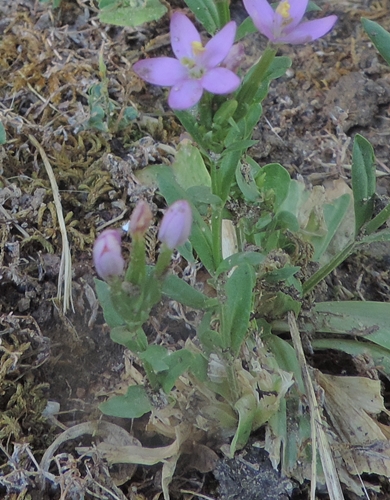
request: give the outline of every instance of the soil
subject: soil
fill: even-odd
[[[123,377],[129,362],[120,346],[112,343],[96,299],[91,251],[94,238],[104,225],[124,223],[140,195],[152,204],[157,221],[161,216],[164,201],[150,188],[140,185],[133,173],[149,164],[171,163],[183,130],[166,104],[166,89],[143,84],[131,70],[131,65],[146,53],[151,56],[170,54],[168,27],[169,16],[135,29],[100,25],[93,2],[63,0],[59,9],[30,0],[0,0],[0,118],[7,131],[7,142],[0,150],[0,379],[1,499],[45,499],[61,497],[54,483],[42,492],[35,470],[45,451],[64,428],[102,418],[97,405],[126,382]],[[278,53],[292,57],[293,64],[286,76],[274,82],[264,103],[264,115],[256,130],[251,155],[261,165],[279,161],[295,178],[302,175],[308,184],[326,184],[341,177],[348,182],[352,138],[359,132],[373,144],[377,159],[379,195],[386,195],[389,189],[390,155],[390,82],[389,69],[364,34],[359,21],[363,15],[390,29],[389,5],[387,1],[356,0],[333,2],[320,0],[323,15],[336,13],[340,18],[334,30],[321,40],[302,46],[283,46]],[[192,498],[190,491],[220,499],[289,498],[308,498],[306,487],[281,479],[250,444],[245,452],[232,461],[221,460],[212,474],[180,467],[172,485],[173,498]],[[69,473],[73,481],[64,498],[158,498],[161,467],[138,467],[133,478],[120,487],[114,485],[111,470],[95,457],[82,461],[68,443],[58,457],[57,483]],[[390,300],[387,245],[350,258],[328,281],[330,296],[337,299],[343,291],[366,300]],[[57,292],[64,241],[43,156],[32,139],[38,142],[52,167],[61,197],[61,204],[71,248],[72,268],[72,302],[66,312]],[[119,106],[110,130],[98,130],[91,127],[89,103],[92,85],[101,83],[100,54],[107,67],[109,97]],[[160,305],[149,325],[149,336],[164,335],[172,345],[181,344],[191,330],[169,304]],[[267,41],[257,34],[246,40],[247,65],[257,59]],[[334,374],[340,374],[346,365],[345,358],[335,363],[333,354],[311,362]],[[274,494],[265,493],[265,483],[247,478],[252,469],[248,463],[259,465]],[[118,122],[127,105],[139,111],[138,119],[118,130]],[[143,421],[133,425],[132,433],[144,443],[164,444],[142,435]],[[239,21],[246,15],[240,1],[232,1],[233,18]],[[150,257],[153,261],[155,242],[152,233],[149,246]],[[130,431],[131,423],[115,419],[115,423]],[[90,437],[77,438],[76,446],[88,444]],[[183,4],[177,0],[169,8],[183,8]],[[264,496],[252,493],[264,488]],[[374,498],[390,498],[386,492]]]

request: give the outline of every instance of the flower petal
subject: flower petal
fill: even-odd
[[[233,45],[237,27],[235,22],[231,21],[224,26],[205,46],[205,50],[197,59],[202,66],[206,68],[213,68],[220,64],[228,55]]]
[[[281,43],[300,44],[312,41],[317,39],[323,36],[330,31],[333,27],[337,20],[337,16],[333,15],[324,18],[305,22],[296,27],[292,32],[287,35],[278,38],[277,42]]]
[[[159,57],[150,59],[140,60],[133,65],[133,69],[137,75],[149,83],[162,86],[171,86],[187,77],[188,73],[187,69],[176,59],[167,57]]]
[[[203,89],[200,80],[187,79],[175,84],[172,88],[169,94],[168,101],[169,106],[175,109],[182,110],[187,109],[195,105],[200,99],[203,93]]]
[[[291,32],[301,21],[306,11],[308,4],[308,0],[287,0],[290,5],[290,9],[289,13],[292,20],[290,24],[284,28],[284,32],[287,33]]]
[[[243,0],[244,5],[249,15],[252,19],[254,24],[259,31],[261,33],[271,40],[273,39],[272,31],[272,27],[274,22],[275,13],[272,8],[269,4],[267,0]]]
[[[201,38],[199,33],[192,22],[183,14],[179,12],[175,12],[171,18],[170,24],[171,44],[174,54],[179,60],[184,57],[192,59],[194,58],[192,47],[192,42],[201,42]]]
[[[209,92],[216,94],[226,94],[232,92],[237,89],[241,82],[240,78],[234,73],[228,69],[223,67],[219,67],[208,71],[202,78],[202,84],[203,88]]]

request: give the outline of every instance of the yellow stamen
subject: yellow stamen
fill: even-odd
[[[198,56],[204,52],[205,50],[201,42],[197,41],[195,41],[191,43],[194,56]]]
[[[288,0],[284,0],[280,2],[275,11],[285,19],[289,19],[290,17],[290,8],[291,8],[290,4]]]

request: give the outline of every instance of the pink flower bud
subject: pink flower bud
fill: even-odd
[[[227,56],[224,60],[221,65],[222,66],[234,72],[238,70],[245,59],[245,53],[244,46],[242,43],[238,43],[233,45],[229,52]]]
[[[107,229],[102,232],[95,241],[93,249],[93,258],[95,267],[98,275],[105,280],[110,277],[115,276],[119,276],[123,272],[125,263],[121,251],[121,235],[120,231],[113,229]]]
[[[152,220],[152,213],[148,204],[148,203],[143,200],[140,200],[133,211],[130,219],[129,230],[132,236],[143,236],[148,229]]]
[[[179,200],[175,202],[168,208],[163,217],[158,235],[159,240],[163,242],[168,248],[173,249],[185,243],[187,240],[191,231],[192,219],[192,214],[190,204],[185,200]]]

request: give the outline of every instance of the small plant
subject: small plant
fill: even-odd
[[[176,433],[180,424],[218,436],[228,457],[246,444],[251,432],[266,424],[266,447],[285,474],[295,475],[300,461],[306,471],[316,467],[316,444],[312,439],[318,439],[321,462],[317,472],[325,478],[333,499],[340,488],[332,456],[326,446],[323,428],[328,425],[316,402],[312,384],[329,388],[329,380],[314,381],[306,364],[298,331],[326,334],[321,339],[313,338],[313,349],[334,348],[353,353],[367,353],[390,375],[390,342],[385,318],[390,312],[388,304],[345,302],[316,302],[313,292],[317,285],[361,245],[390,239],[390,230],[383,227],[390,214],[390,204],[379,210],[376,203],[375,157],[370,143],[360,135],[355,136],[352,155],[352,191],[343,183],[331,193],[320,186],[309,190],[303,182],[291,178],[287,170],[277,162],[260,167],[251,157],[252,133],[262,115],[262,104],[272,80],[283,75],[292,62],[288,57],[277,57],[278,43],[309,43],[328,33],[337,21],[336,15],[303,22],[308,0],[281,0],[274,9],[266,0],[243,0],[250,17],[238,29],[230,17],[228,0],[185,2],[212,38],[204,44],[194,24],[183,14],[175,11],[171,19],[171,43],[174,56],[138,61],[133,70],[148,83],[170,87],[168,103],[194,142],[183,141],[172,166],[147,167],[144,174],[153,177],[169,207],[160,226],[161,251],[154,267],[145,263],[145,233],[152,218],[146,203],[137,204],[130,221],[132,241],[129,266],[122,277],[123,264],[118,231],[102,232],[94,246],[96,271],[105,281],[96,281],[97,292],[114,341],[129,348],[145,371],[148,383],[130,385],[126,394],[118,395],[101,404],[102,413],[135,419],[150,411],[154,429],[166,434],[170,424]],[[177,351],[148,339],[143,328],[152,308],[164,296],[203,313],[194,338]],[[174,247],[191,264],[197,259],[207,271],[212,294],[199,291],[169,271],[169,263]],[[243,48],[233,42],[253,30],[254,25],[270,42],[259,59],[244,76],[238,67]],[[388,56],[388,36],[362,21],[370,36]],[[154,405],[152,394],[165,394],[165,407]],[[350,441],[346,445],[351,454],[355,445],[367,445]],[[278,336],[290,332],[292,343]],[[329,338],[328,334],[337,334],[346,340]],[[312,416],[304,410],[308,400]]]
[[[109,97],[107,71],[106,67],[103,60],[102,53],[99,56],[99,65],[101,82],[91,86],[89,90],[88,102],[90,111],[90,117],[86,123],[84,128],[98,130],[98,131],[115,133],[129,126],[137,117],[137,111],[131,106],[126,107],[121,112],[117,103]]]
[[[141,25],[145,23],[159,19],[167,12],[167,8],[158,0],[99,0],[99,7],[100,11],[99,16],[101,22],[121,26],[129,26],[133,27]]]

